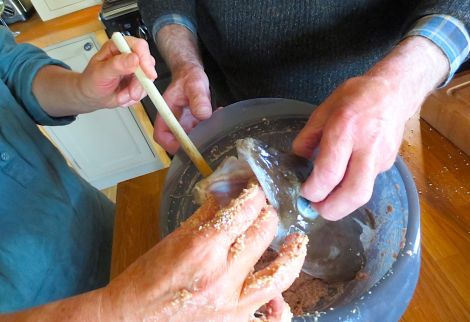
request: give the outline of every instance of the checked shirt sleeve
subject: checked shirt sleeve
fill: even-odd
[[[188,18],[182,15],[178,14],[169,14],[159,17],[154,23],[152,29],[152,34],[155,40],[156,36],[160,29],[167,25],[172,24],[177,24],[185,27],[195,34],[196,34],[196,27],[194,23]]]
[[[470,50],[470,36],[463,23],[454,17],[447,15],[433,15],[435,14],[425,16],[419,19],[409,32],[404,36],[421,36],[429,39],[441,49],[448,59],[450,67],[449,73],[446,82],[441,86],[445,86],[452,78],[456,71],[464,61],[468,58]]]

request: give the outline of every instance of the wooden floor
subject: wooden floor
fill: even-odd
[[[413,175],[420,194],[422,241],[422,266],[417,289],[408,309],[400,321],[470,321],[470,157],[465,154],[440,135],[424,121],[415,116],[409,123],[401,150],[402,155]]]

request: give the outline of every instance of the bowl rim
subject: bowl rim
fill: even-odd
[[[393,166],[396,167],[404,183],[408,204],[408,214],[407,229],[405,235],[405,246],[399,252],[397,258],[384,276],[365,293],[358,295],[358,299],[341,306],[337,310],[321,312],[316,316],[324,318],[343,317],[342,312],[353,312],[357,308],[365,303],[370,294],[383,299],[389,298],[389,287],[396,288],[400,277],[392,272],[406,269],[417,262],[419,272],[420,252],[420,217],[419,196],[412,175],[401,157],[397,156]],[[193,129],[189,136],[197,148],[204,154],[216,141],[218,133],[237,124],[243,124],[243,121],[261,119],[263,115],[264,108],[253,108],[267,106],[274,112],[269,117],[308,117],[316,107],[312,104],[296,100],[279,98],[256,98],[242,101],[223,107],[221,111],[216,111],[211,118],[200,123]],[[164,184],[160,208],[160,225],[162,237],[169,233],[168,225],[169,199],[165,198],[166,192],[176,179],[174,174],[180,173],[182,169],[190,161],[180,148],[174,157],[170,165]],[[293,109],[273,108],[276,106],[290,104]],[[405,304],[403,312],[411,299],[411,295]],[[250,113],[242,113],[248,108],[250,109]],[[418,276],[413,287],[412,295],[414,291]]]

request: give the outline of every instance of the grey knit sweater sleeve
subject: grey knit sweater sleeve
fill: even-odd
[[[236,101],[257,97],[284,97],[319,104],[338,86],[347,79],[362,74],[388,53],[410,30],[418,19],[431,14],[449,15],[461,21],[470,32],[470,0],[324,0],[318,1],[302,0],[138,0],[141,14],[145,24],[155,32],[165,16],[181,21],[181,16],[197,27],[199,45],[205,69],[215,93],[218,106],[224,106]]]
[[[420,18],[427,15],[435,14],[439,14],[448,15],[453,17],[461,21],[465,26],[468,32],[470,32],[470,0],[427,0],[425,1],[418,1],[416,8],[411,16],[409,20],[410,25]]]
[[[177,14],[186,17],[195,25],[197,20],[195,6],[195,0],[138,0],[140,11],[145,24],[151,28],[159,17],[170,14]],[[458,19],[465,24],[467,30],[470,31],[470,1],[466,0],[427,0],[423,1],[416,1],[416,8],[411,16],[407,19],[409,27],[421,17],[432,14],[443,14],[452,16]]]

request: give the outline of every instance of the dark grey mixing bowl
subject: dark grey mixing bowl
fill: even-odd
[[[398,157],[393,167],[376,178],[372,199],[361,209],[372,215],[375,221],[376,233],[371,245],[365,252],[366,264],[362,271],[364,278],[352,280],[346,284],[344,294],[323,311],[314,311],[302,317],[295,317],[293,321],[397,321],[403,313],[410,302],[418,281],[420,262],[420,222],[418,196],[412,177],[401,159]],[[233,104],[218,111],[208,120],[201,123],[192,131],[190,137],[208,162],[215,168],[225,157],[237,154],[234,144],[237,139],[251,136],[262,140],[280,149],[288,149],[292,140],[305,123],[314,108],[311,104],[296,101],[281,99],[253,99]],[[165,182],[160,213],[160,224],[163,236],[167,235],[194,212],[197,207],[193,201],[190,189],[202,178],[185,154],[180,150],[173,159]]]

